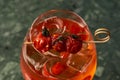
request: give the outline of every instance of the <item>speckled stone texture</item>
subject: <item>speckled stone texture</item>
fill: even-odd
[[[21,72],[20,73],[19,59],[21,51],[21,46],[25,35],[28,29],[35,18],[40,14],[48,10],[55,9],[65,9],[73,11],[77,13],[86,21],[89,26],[90,29],[93,33],[97,28],[104,27],[105,27],[109,29],[111,33],[111,37],[110,41],[104,44],[97,44],[97,48],[98,62],[97,70],[95,75],[94,80],[120,80],[120,61],[119,63],[120,57],[120,9],[120,0],[0,0],[0,80],[23,80]]]

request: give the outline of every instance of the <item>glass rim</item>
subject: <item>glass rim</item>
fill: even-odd
[[[32,23],[31,27],[30,27],[28,34],[29,34],[29,39],[30,39],[30,41],[34,42],[32,40],[32,30],[34,28],[34,24],[36,24],[37,22],[39,22],[39,19],[41,19],[43,17],[49,14],[50,12],[51,14],[58,13],[60,12],[61,13],[61,12],[65,14],[70,14],[76,16],[84,24],[84,26],[87,26],[87,29],[88,29],[88,26],[84,20],[81,16],[79,16],[78,14],[72,11],[69,11],[69,10],[50,10],[43,13],[39,15],[38,16],[37,18],[35,18],[35,20]],[[31,44],[32,47],[39,53],[41,54],[41,52],[37,50],[35,47],[34,44]],[[36,73],[32,68],[30,68],[32,71]],[[29,67],[31,66],[28,64]],[[53,12],[55,12],[53,13]],[[57,16],[57,15],[56,15]],[[79,22],[78,23],[79,23]]]

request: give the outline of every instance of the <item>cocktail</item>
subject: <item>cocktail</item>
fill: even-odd
[[[96,49],[95,44],[90,31],[87,25],[83,19],[75,13],[70,11],[56,10],[52,10],[45,13],[44,13],[37,17],[31,26],[25,37],[24,42],[22,48],[21,58],[20,62],[22,73],[24,77],[25,80],[92,80],[96,69],[97,58],[96,57]]]

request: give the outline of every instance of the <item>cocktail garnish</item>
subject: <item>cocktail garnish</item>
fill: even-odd
[[[46,27],[43,27],[42,31],[42,35],[44,35],[46,37],[50,36],[50,34]]]
[[[48,29],[44,27],[42,30],[43,31],[39,33],[36,37],[34,41],[33,41],[35,48],[41,52],[45,52],[49,50],[51,47],[51,38],[48,30],[46,30]]]
[[[68,36],[66,41],[66,45],[67,51],[74,54],[75,53],[76,53],[81,50],[82,46],[82,41],[79,36],[78,36],[74,34],[73,34],[69,36]]]
[[[35,48],[40,51],[43,52],[47,51],[52,48],[54,48],[52,49],[59,52],[66,51],[70,53],[74,54],[81,50],[83,41],[85,43],[103,43],[107,42],[110,38],[110,33],[108,29],[104,28],[100,28],[96,30],[94,34],[95,40],[96,41],[85,41],[81,40],[80,36],[79,36],[75,34],[64,35],[63,33],[63,35],[59,34],[55,34],[54,36],[54,33],[52,38],[54,39],[51,39],[52,34],[51,36],[50,34],[46,27],[43,27],[42,32],[39,33],[36,38],[33,42],[25,42],[25,44],[32,44],[34,43]],[[101,38],[100,35],[104,35],[104,37],[102,36]]]
[[[66,68],[66,65],[60,62],[56,62],[52,67],[51,70],[52,74],[57,75],[61,74]]]
[[[84,41],[82,42],[91,43],[104,43],[108,41],[109,41],[110,37],[110,33],[108,29],[106,28],[101,28],[97,29],[94,33],[95,41]],[[100,37],[100,35],[103,35],[105,37]]]
[[[71,37],[75,39],[78,39],[80,37],[74,34],[72,34]]]
[[[64,51],[66,50],[65,39],[63,36],[59,36],[53,43],[52,45],[53,49],[59,52]]]

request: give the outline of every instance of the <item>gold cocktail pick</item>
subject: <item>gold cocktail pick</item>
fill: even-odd
[[[108,41],[109,41],[110,37],[110,33],[108,29],[106,28],[101,28],[97,29],[94,33],[94,36],[95,40],[93,41],[86,41],[84,42],[91,43],[104,43]],[[100,35],[104,35],[104,37],[100,37]]]
[[[101,28],[97,29],[94,33],[94,36],[95,40],[93,41],[84,41],[82,42],[89,43],[104,43],[110,40],[110,33],[108,29],[106,28]],[[24,44],[33,44],[33,42],[24,42]],[[104,37],[100,37],[100,35],[104,35]]]

